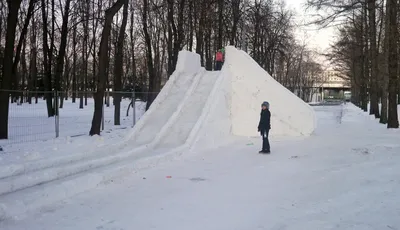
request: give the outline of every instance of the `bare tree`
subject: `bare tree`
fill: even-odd
[[[387,124],[388,114],[388,94],[387,90],[388,90],[389,73],[389,69],[388,65],[389,61],[389,34],[390,30],[388,29],[389,27],[389,17],[388,19],[389,14],[386,14],[384,18],[385,18],[385,32],[383,48],[383,52],[384,60],[382,64],[383,66],[383,71],[382,76],[383,74],[382,85],[382,101],[380,123],[385,124]],[[390,2],[386,0],[386,9],[390,9]]]
[[[142,23],[145,42],[146,48],[147,70],[148,70],[149,84],[148,91],[146,111],[150,106],[151,104],[154,100],[156,96],[155,92],[158,89],[157,84],[154,68],[153,60],[152,47],[150,34],[148,28],[148,18],[149,4],[148,0],[143,0],[142,19]]]
[[[369,58],[371,62],[371,77],[370,94],[371,98],[370,109],[370,114],[374,114],[376,119],[380,117],[379,108],[379,99],[378,94],[379,90],[378,75],[378,55],[376,40],[377,40],[376,31],[376,0],[368,0],[368,4],[367,9],[368,7],[369,31],[369,40],[370,46],[369,53]]]
[[[21,53],[26,37],[28,31],[28,27],[30,22],[31,17],[32,17],[35,4],[36,0],[30,0],[27,15],[25,19],[23,27],[20,36],[15,54],[15,57],[12,66],[12,80],[13,86],[11,87],[15,90],[19,89],[18,88],[17,83],[18,85],[17,76],[17,68],[19,63],[21,59]]]
[[[339,17],[346,16],[342,23],[342,31],[347,31],[346,33],[342,33],[339,40],[334,46],[334,61],[339,64],[342,63],[341,69],[348,69],[346,75],[349,76],[352,83],[353,103],[359,106],[367,112],[368,96],[370,97],[370,114],[380,119],[380,123],[384,124],[388,123],[388,128],[398,128],[397,101],[399,96],[398,69],[399,62],[398,55],[398,27],[399,25],[397,13],[398,9],[398,2],[390,0],[386,1],[386,8],[384,5],[385,1],[368,0],[348,1],[324,0],[325,1],[313,0],[308,0],[309,5],[319,10],[324,9],[329,9],[331,13],[327,16],[316,21],[319,24],[326,25],[332,22]],[[379,100],[382,104],[380,112],[379,110]],[[349,54],[349,50],[353,51]]]
[[[4,49],[3,63],[1,84],[0,100],[0,115],[3,119],[0,119],[0,139],[8,139],[8,124],[9,102],[9,90],[11,86],[12,75],[13,55],[16,28],[17,24],[18,17],[18,13],[22,0],[7,0],[8,11],[7,20],[6,37],[6,41]]]
[[[389,104],[388,121],[387,128],[399,128],[398,114],[397,109],[398,77],[398,44],[397,40],[398,36],[398,14],[397,16],[398,8],[398,4],[397,0],[388,0],[387,6],[388,20],[388,44],[390,48],[388,53],[389,59],[388,67],[389,81]]]
[[[36,24],[34,14],[32,16],[32,22],[30,40],[30,46],[31,50],[30,52],[29,71],[28,90],[31,91],[36,91],[37,73],[37,54],[36,33]],[[30,93],[28,93],[28,103],[31,104],[32,102],[32,96],[34,96]],[[37,102],[37,96],[36,98],[36,104]]]
[[[64,61],[66,50],[67,43],[68,27],[69,14],[70,8],[70,4],[71,0],[66,0],[65,3],[64,13],[63,18],[61,34],[61,41],[57,58],[57,63],[55,71],[55,90],[61,93],[61,82],[60,84],[61,79],[60,79],[63,73],[64,65]],[[58,109],[56,106],[55,110],[55,114],[58,115]],[[58,100],[58,98],[55,99]]]
[[[121,25],[118,37],[117,43],[115,60],[114,67],[114,103],[115,107],[114,112],[114,125],[120,125],[121,93],[122,88],[122,84],[123,60],[123,53],[125,37],[125,31],[127,23],[128,15],[128,0],[124,0],[123,13],[122,25]]]
[[[48,92],[45,92],[46,101],[47,109],[47,113],[49,117],[54,116],[54,112],[52,102],[52,94],[50,93],[52,90],[52,83],[51,62],[51,50],[49,50],[48,41],[48,31],[47,20],[48,18],[46,10],[47,9],[47,5],[45,0],[41,0],[42,19],[43,29],[42,37],[43,41],[43,64],[45,75],[44,79],[45,89]]]
[[[97,90],[94,96],[95,102],[94,109],[94,113],[92,122],[92,126],[89,133],[91,136],[96,135],[100,135],[102,114],[103,110],[103,99],[105,90],[106,76],[106,63],[109,62],[108,53],[108,41],[110,36],[111,28],[111,24],[113,20],[114,15],[117,13],[124,3],[125,0],[117,0],[112,6],[105,11],[105,20],[101,38],[99,54],[99,68],[97,80]]]

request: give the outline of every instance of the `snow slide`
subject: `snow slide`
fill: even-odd
[[[168,156],[183,150],[191,136],[193,136],[199,125],[198,121],[203,113],[203,108],[208,100],[210,92],[218,76],[218,72],[206,72],[200,65],[200,59],[197,54],[181,51],[177,69],[160,93],[150,108],[127,137],[122,146],[115,145],[99,153],[83,155],[78,154],[62,159],[31,163],[4,170],[4,174],[0,175],[0,217],[3,208],[3,215],[13,215],[22,210],[26,210],[29,203],[29,208],[41,207],[44,203],[37,201],[43,199],[50,201],[59,200],[95,186],[103,181],[110,180],[113,176],[129,172],[150,166],[160,162],[160,158],[153,158],[159,154],[168,152]],[[44,189],[38,192],[34,185],[42,185]],[[56,194],[49,195],[53,189],[63,191]],[[23,197],[23,202],[19,201],[15,205],[16,197]],[[115,151],[116,147],[123,151]],[[128,168],[126,163],[131,161]],[[76,184],[70,182],[76,180]]]
[[[176,157],[193,148],[202,149],[206,146],[217,146],[232,140],[232,134],[238,136],[255,136],[258,122],[261,102],[267,100],[271,104],[273,135],[308,135],[312,133],[315,126],[315,116],[311,108],[274,80],[251,59],[247,54],[232,47],[226,47],[226,62],[222,70],[218,72],[209,72],[201,68],[199,55],[185,51],[180,51],[177,68],[149,109],[123,141],[112,146],[106,147],[101,153],[78,153],[61,158],[16,165],[0,170],[0,218],[2,205],[5,215],[13,215],[28,208],[40,207],[44,204],[41,200],[45,199],[49,203],[67,197],[94,187],[98,184],[116,177],[145,168],[153,166]],[[55,195],[53,189],[61,191]]]

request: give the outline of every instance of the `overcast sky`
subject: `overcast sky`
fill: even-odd
[[[332,42],[335,35],[335,30],[332,28],[317,30],[315,26],[299,26],[296,32],[298,40],[302,40],[306,36],[308,37],[306,41],[310,48],[317,48],[320,52],[328,48],[330,43]],[[300,24],[304,24],[304,21],[310,21],[309,13],[305,13],[304,6],[305,0],[285,0],[288,7],[295,10],[297,14],[296,17],[296,21]]]

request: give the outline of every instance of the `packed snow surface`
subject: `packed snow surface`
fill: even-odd
[[[260,143],[259,139],[241,138],[230,144],[211,151],[197,151],[163,165],[136,173],[99,186],[95,189],[22,216],[0,222],[0,230],[41,230],[114,229],[129,230],[133,229],[188,230],[214,230],[285,229],[289,230],[310,229],[347,229],[357,230],[400,229],[400,223],[400,178],[400,146],[398,142],[399,130],[387,130],[351,104],[342,106],[315,107],[319,126],[310,138],[296,138],[272,139],[272,155],[261,155],[257,153]]]
[[[148,114],[148,119],[141,129],[137,132],[138,134],[134,140],[135,144],[140,145],[147,144],[151,142],[154,138],[160,131],[164,124],[168,122],[169,119],[176,110],[178,105],[180,101],[185,95],[185,94],[195,78],[195,75],[191,75],[187,76],[185,75],[179,74],[176,79],[169,93],[167,98],[161,103],[157,107],[157,109]]]
[[[251,58],[248,54],[233,47],[227,47],[226,52],[226,61],[223,71],[229,71],[232,86],[231,103],[232,134],[242,136],[258,136],[257,129],[262,101],[269,101],[272,118],[271,127],[271,136],[308,136],[314,131],[316,124],[315,114],[311,107],[275,80]]]
[[[218,72],[214,72],[208,74],[204,73],[199,81],[197,86],[183,108],[177,119],[177,123],[176,123],[168,129],[168,134],[160,143],[159,147],[164,148],[169,148],[178,146],[183,145],[189,136],[190,132],[195,124],[198,120],[201,115],[205,105],[208,97],[212,89],[214,84],[218,78]]]

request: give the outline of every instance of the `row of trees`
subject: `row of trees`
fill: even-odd
[[[332,51],[329,55],[331,60],[337,67],[344,77],[348,78],[351,82],[352,88],[353,103],[357,105],[365,111],[368,111],[368,103],[370,114],[375,116],[383,124],[387,124],[387,128],[398,128],[399,126],[397,106],[400,101],[399,66],[399,51],[400,51],[398,31],[400,23],[399,6],[399,0],[326,0],[322,1],[318,0],[308,0],[308,5],[319,10],[325,10],[330,13],[317,20],[319,24],[324,26],[334,22],[340,22],[339,31],[339,36],[336,42],[332,46]],[[379,105],[381,102],[381,109]]]
[[[7,138],[9,96],[17,97],[13,90],[34,91],[38,90],[64,92],[60,98],[54,98],[52,93],[45,93],[48,117],[57,115],[59,107],[63,107],[64,99],[70,96],[74,103],[79,99],[79,108],[84,108],[92,94],[95,101],[95,108],[90,135],[100,134],[100,126],[105,91],[111,89],[115,92],[127,90],[146,93],[147,107],[149,107],[164,83],[175,69],[179,50],[184,49],[199,53],[202,64],[208,71],[213,69],[215,51],[226,45],[233,45],[246,51],[264,68],[279,81],[293,91],[297,91],[303,99],[309,100],[311,91],[305,87],[313,84],[321,74],[322,68],[315,60],[315,56],[304,43],[295,41],[293,13],[288,9],[283,1],[274,0],[113,0],[8,0],[0,2],[0,54],[2,69],[0,77],[0,139]],[[114,94],[115,124],[119,126],[121,94]],[[28,93],[26,102],[31,103],[33,94]]]

